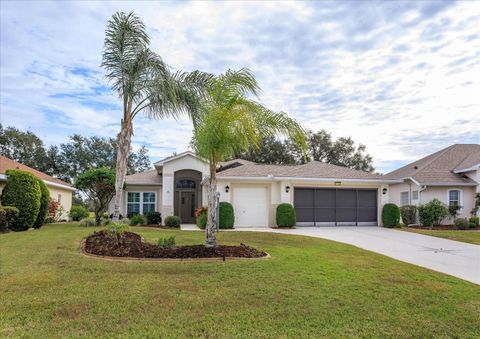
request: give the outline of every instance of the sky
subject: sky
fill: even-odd
[[[118,133],[122,111],[118,95],[111,90],[100,67],[105,28],[115,11],[134,12],[146,23],[152,47],[173,70],[199,70],[217,74],[229,69],[250,68],[263,88],[258,100],[273,110],[286,112],[308,129],[330,131],[335,138],[349,136],[366,146],[378,171],[385,173],[454,143],[480,143],[480,2],[417,1],[351,2],[199,2],[113,2],[68,1],[50,2],[0,1],[0,123],[36,133],[48,145],[66,142],[71,134],[114,136]],[[133,149],[147,146],[152,161],[186,150],[191,138],[192,125],[188,119],[150,120],[142,115],[134,123]]]

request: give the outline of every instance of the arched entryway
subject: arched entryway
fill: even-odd
[[[195,170],[179,170],[174,173],[174,214],[180,217],[182,223],[195,223],[195,219],[194,212],[195,208],[202,206],[201,182],[202,178],[202,173]]]

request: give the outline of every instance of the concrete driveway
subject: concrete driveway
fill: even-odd
[[[466,243],[397,230],[378,227],[298,227],[294,229],[285,230],[277,229],[254,228],[236,229],[236,231],[253,231],[300,235],[322,238],[353,245],[363,249],[378,253],[406,262],[444,273],[478,284],[480,284],[480,246]]]

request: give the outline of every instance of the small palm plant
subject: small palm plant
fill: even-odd
[[[196,71],[189,73],[179,72],[172,74],[166,64],[162,61],[161,57],[149,49],[149,38],[146,32],[145,26],[139,17],[132,13],[126,14],[122,12],[114,14],[108,24],[105,37],[102,66],[106,69],[106,78],[111,84],[113,90],[117,92],[122,101],[123,107],[123,114],[121,122],[121,128],[118,139],[116,166],[115,199],[113,219],[118,221],[121,194],[125,178],[133,131],[133,120],[139,113],[144,113],[153,118],[176,117],[183,113],[194,115],[198,106],[199,98],[206,83],[212,77],[208,74]]]
[[[260,90],[256,80],[248,69],[241,69],[237,71],[230,70],[223,74],[211,78],[207,87],[207,94],[202,101],[198,112],[194,119],[194,132],[193,145],[196,153],[209,161],[209,169],[210,175],[208,185],[208,212],[206,232],[206,247],[216,247],[215,227],[216,221],[215,195],[217,188],[216,169],[219,161],[223,161],[241,152],[258,147],[262,138],[269,137],[287,136],[305,152],[306,148],[306,142],[305,133],[301,126],[284,112],[273,112],[257,101],[251,100],[248,96],[257,96]]]

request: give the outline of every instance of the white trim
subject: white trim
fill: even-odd
[[[406,179],[410,180],[418,186],[421,186],[421,184],[416,180],[412,177],[404,177],[406,178],[402,178],[402,180],[406,180]]]
[[[164,164],[183,157],[187,156],[191,156],[195,158],[200,161],[205,162],[203,163],[208,163],[208,162],[201,158],[191,151],[186,151],[179,154],[169,157],[165,158],[154,163],[154,166],[163,166]]]
[[[478,164],[477,164],[469,168],[455,170],[452,172],[457,173],[462,173],[471,171],[478,170],[480,169],[480,163]]]
[[[154,203],[155,207],[153,211],[158,212],[157,203],[158,203],[157,196],[157,192],[153,191],[136,191],[131,190],[133,191],[126,191],[126,198],[125,213],[125,217],[129,216],[128,215],[128,203],[129,205],[128,198],[128,193],[140,193],[139,210],[139,214],[143,215],[143,203],[144,205],[143,198],[143,193],[154,193],[155,197],[155,201]],[[133,203],[131,204],[135,204],[137,203]]]
[[[447,206],[450,206],[450,192],[453,191],[458,191],[459,193],[459,200],[458,202],[460,207],[459,212],[460,213],[462,213],[463,209],[463,190],[458,188],[452,188],[447,190],[447,196],[446,203],[447,201]]]
[[[53,182],[42,179],[41,180],[46,184],[55,187],[63,188],[64,189],[74,191],[76,190],[76,188],[69,186]],[[0,174],[0,180],[3,181],[7,181],[8,177],[4,174]],[[36,178],[38,179],[37,176]]]
[[[136,185],[141,186],[163,186],[163,184],[161,183],[139,183],[125,182],[126,185],[130,185],[132,186]]]
[[[337,181],[344,182],[379,183],[402,183],[402,180],[394,179],[357,179],[331,178],[319,178],[297,177],[281,177],[283,176],[276,177],[271,175],[267,176],[261,177],[237,176],[217,176],[217,180],[241,180],[264,181],[281,181],[285,180],[294,181],[301,181],[328,182],[333,182]]]
[[[410,192],[408,191],[401,191],[400,194],[400,206],[406,206],[411,205],[411,201]],[[407,195],[407,204],[403,204],[402,198],[402,194],[403,194],[406,193]]]

